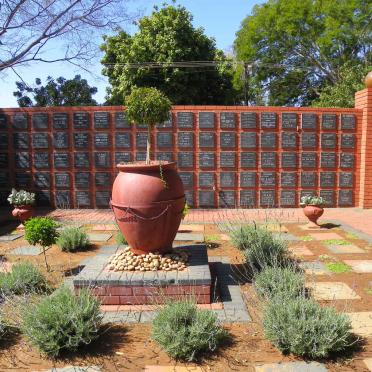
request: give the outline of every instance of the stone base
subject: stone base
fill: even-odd
[[[99,254],[93,258],[75,278],[73,282],[75,290],[78,291],[82,288],[88,288],[93,294],[99,298],[103,305],[129,305],[152,304],[161,304],[171,300],[193,298],[199,304],[211,304],[211,287],[212,281],[208,261],[207,251],[205,245],[190,245],[173,248],[175,252],[180,251],[188,252],[189,258],[187,269],[180,271],[148,271],[144,272],[132,271],[115,272],[106,269],[108,261],[112,253]]]

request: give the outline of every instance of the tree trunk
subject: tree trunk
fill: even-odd
[[[151,158],[150,159],[151,143],[151,128],[152,128],[150,124],[148,124],[147,133],[148,134],[147,139],[147,145],[146,160],[146,164],[150,164]]]
[[[47,261],[45,248],[43,245],[42,249],[43,247],[43,252],[45,263],[46,269],[48,273],[50,270],[50,268]]]

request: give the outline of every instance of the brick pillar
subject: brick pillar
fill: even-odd
[[[368,84],[366,79],[367,88],[355,93],[355,108],[361,110],[361,122],[357,124],[360,126],[358,131],[361,135],[360,158],[360,177],[359,200],[359,208],[372,208],[372,83]]]

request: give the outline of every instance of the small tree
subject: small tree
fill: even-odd
[[[50,247],[51,245],[55,243],[58,236],[57,228],[58,224],[50,218],[46,217],[36,217],[32,218],[25,222],[25,238],[27,242],[33,245],[39,244],[42,248],[46,267],[47,271],[49,271],[49,267],[46,256],[46,247]]]
[[[151,138],[151,134],[152,130],[156,124],[168,120],[171,107],[171,102],[164,94],[155,88],[146,88],[142,87],[133,89],[131,94],[126,99],[127,112],[128,118],[131,122],[136,123],[147,124],[148,128],[146,161],[146,164],[150,164]]]

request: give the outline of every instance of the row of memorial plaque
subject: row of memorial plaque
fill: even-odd
[[[240,127],[243,129],[253,129],[257,128],[258,115],[260,119],[260,128],[265,129],[276,129],[278,126],[278,114],[271,112],[240,112]],[[212,112],[198,112],[198,122],[199,128],[212,129],[216,127],[216,113]],[[233,129],[237,127],[237,114],[233,112],[219,112],[220,129]],[[72,121],[74,129],[90,129],[90,113],[86,112],[74,112]],[[106,129],[110,128],[110,112],[93,112],[93,127],[96,129]],[[194,112],[176,112],[177,128],[186,128],[190,129],[194,128]],[[32,114],[31,121],[33,129],[40,130],[49,128],[49,117],[48,113],[36,113]],[[298,123],[298,113],[281,113],[281,129],[297,129]],[[333,113],[322,113],[320,120],[322,129],[327,130],[337,130],[337,119],[338,115]],[[54,113],[51,118],[52,124],[54,129],[68,129],[69,125],[69,117],[68,113]],[[304,129],[316,129],[318,124],[318,115],[314,113],[301,113],[301,127]],[[17,130],[28,129],[28,115],[25,113],[16,113],[12,115],[11,121],[13,128]],[[340,114],[341,130],[355,130],[356,126],[355,114]],[[115,128],[129,128],[130,125],[124,112],[114,112],[113,121]],[[0,114],[0,130],[6,130],[8,127],[8,117],[4,114]],[[170,120],[161,124],[160,127],[171,128],[173,125],[171,117]],[[145,125],[141,124],[139,126],[145,127]]]

